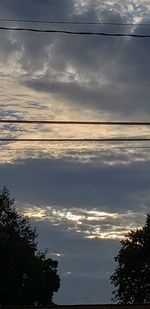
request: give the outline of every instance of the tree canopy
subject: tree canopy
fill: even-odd
[[[57,270],[58,262],[46,257],[46,252],[41,252],[38,250],[37,235],[36,229],[31,227],[29,220],[25,217],[16,209],[14,199],[12,199],[8,190],[5,186],[4,189],[0,191],[0,305],[32,305],[36,303],[40,305],[47,305],[52,303],[53,293],[58,291],[60,284],[60,279]]]
[[[111,281],[115,288],[114,293],[113,291],[114,296],[113,300],[118,302],[122,304],[139,304],[150,303],[150,215],[147,215],[146,223],[143,227],[135,230],[131,230],[121,242],[121,248],[118,254],[115,259],[118,265],[114,273],[111,277]]]

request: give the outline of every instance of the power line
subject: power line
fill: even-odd
[[[24,19],[18,19],[0,18],[0,22],[13,22],[32,23],[49,24],[58,24],[75,25],[104,25],[121,26],[150,26],[150,23],[128,23],[110,22],[92,22],[86,21],[88,22],[76,21],[62,21],[46,20],[42,20]]]
[[[128,150],[129,148],[129,150],[136,149],[150,149],[150,146],[114,146],[110,148],[110,145],[109,148],[104,147],[104,146],[97,150],[106,151],[119,150],[123,149],[124,151],[124,149]],[[8,147],[10,148],[4,148],[0,150],[1,151],[35,151],[35,150],[40,152],[41,151],[47,151],[53,149],[50,147],[34,148],[12,148]]]
[[[16,138],[0,138],[0,142],[150,142],[150,138],[82,138],[44,138]]]
[[[13,31],[25,31],[39,33],[51,33],[55,34],[56,33],[60,34],[77,35],[94,35],[99,36],[116,37],[125,37],[142,38],[150,38],[150,35],[141,34],[119,33],[114,33],[100,32],[96,32],[78,31],[61,30],[47,29],[41,29],[31,28],[13,27],[0,27],[0,30]]]
[[[115,121],[117,122],[111,121],[73,121],[67,120],[69,121],[59,120],[22,120],[0,119],[0,123],[17,124],[41,124],[60,125],[95,125],[99,126],[102,125],[109,126],[107,125],[116,126],[150,126],[150,122],[146,122],[134,121],[136,122],[130,121]]]

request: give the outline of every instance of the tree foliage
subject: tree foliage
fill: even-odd
[[[150,215],[147,215],[146,223],[143,228],[132,230],[126,235],[125,239],[120,242],[122,246],[118,254],[115,258],[115,260],[118,264],[118,265],[114,273],[111,277],[111,281],[115,288],[114,293],[113,291],[114,296],[113,300],[118,302],[122,304],[139,304],[150,303]]]
[[[14,199],[11,198],[9,192],[6,187],[0,192],[0,305],[31,305],[36,302],[41,305],[46,305],[52,303],[53,293],[58,291],[60,284],[59,274],[57,274],[57,268],[58,262],[46,257],[46,253],[38,251],[37,234],[36,229],[31,228],[28,218],[25,217],[17,211],[14,203]]]

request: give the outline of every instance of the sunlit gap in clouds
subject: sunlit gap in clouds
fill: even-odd
[[[24,206],[23,214],[28,216],[32,220],[39,222],[44,221],[48,223],[52,226],[54,226],[65,229],[66,232],[73,232],[82,234],[84,238],[91,239],[119,239],[123,238],[126,233],[132,228],[136,228],[142,225],[145,219],[143,211],[136,212],[132,211],[127,211],[123,213],[111,212],[107,212],[101,211],[95,208],[88,209],[86,208],[65,208],[58,206],[48,206],[44,208],[28,205]]]
[[[85,120],[106,121],[110,119],[110,115],[101,110],[94,109],[73,104],[69,104],[67,100],[59,99],[59,104],[54,96],[43,92],[38,92],[32,89],[26,87],[20,82],[21,78],[25,78],[28,74],[22,71],[19,64],[14,66],[10,64],[14,62],[10,58],[10,62],[4,69],[3,65],[0,66],[1,97],[2,102],[1,107],[1,118],[9,119],[56,120]],[[137,161],[144,161],[149,159],[149,149],[129,149],[128,146],[140,146],[134,143],[125,145],[126,149],[118,149],[125,144],[93,143],[53,143],[49,144],[45,143],[23,143],[11,142],[0,144],[1,151],[3,155],[1,158],[1,163],[13,163],[15,160],[33,158],[51,158],[73,160],[79,160],[83,162],[90,162],[94,160],[99,160],[105,164],[113,165],[114,164],[126,164]],[[1,138],[62,138],[104,138],[127,137],[149,137],[149,128],[144,126],[139,128],[135,127],[121,127],[103,126],[99,127],[89,126],[67,126],[31,125],[18,125],[13,124],[8,126],[4,125],[0,125]],[[65,73],[64,80],[70,73],[70,71]],[[101,74],[96,79],[101,82]],[[75,71],[75,76],[77,79],[78,75]],[[113,115],[111,115],[112,120]],[[142,146],[145,144],[140,144]]]
[[[31,142],[26,144],[22,143],[11,142],[9,143],[2,143],[0,144],[2,156],[1,157],[1,164],[13,164],[18,161],[22,161],[29,159],[49,159],[58,160],[60,159],[68,161],[77,161],[82,163],[99,164],[109,165],[109,166],[122,164],[123,165],[127,165],[136,162],[140,162],[149,161],[150,143],[125,143],[121,144],[119,143],[115,144],[105,143],[82,143],[76,142],[66,143],[58,142],[60,143],[53,142],[49,144],[47,143],[37,143]]]
[[[0,145],[3,155],[1,159],[1,163],[12,163],[17,160],[33,158],[47,158],[73,160],[78,160],[84,162],[100,161],[101,162],[108,165],[125,164],[130,164],[131,162],[144,161],[149,160],[149,151],[150,143],[146,142],[125,142],[121,143],[107,142],[60,142],[31,142],[33,141],[19,142],[14,141],[12,142],[0,142]],[[88,126],[80,125],[76,126],[66,125],[46,125],[12,124],[0,124],[0,138],[6,138],[15,139],[19,138],[24,139],[45,139],[50,138],[54,139],[56,138],[60,139],[67,138],[73,139],[76,138],[82,139],[91,138],[93,139],[100,138],[149,138],[150,128],[145,126],[139,127],[121,127],[121,131],[119,126],[96,126],[92,125]]]

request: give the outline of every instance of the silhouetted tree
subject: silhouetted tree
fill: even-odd
[[[31,305],[36,302],[41,305],[46,305],[52,303],[53,293],[58,291],[60,284],[59,276],[57,273],[57,268],[58,262],[46,257],[46,252],[39,252],[37,246],[37,234],[36,229],[32,229],[28,219],[16,210],[14,203],[14,199],[11,198],[8,189],[5,187],[0,193],[0,305]]]
[[[115,288],[114,293],[113,291],[114,296],[113,300],[118,302],[122,304],[139,304],[150,303],[150,215],[147,215],[145,226],[136,230],[132,230],[126,235],[125,239],[120,242],[122,246],[118,254],[115,258],[115,260],[118,264],[118,265],[114,273],[111,277],[111,281]]]

